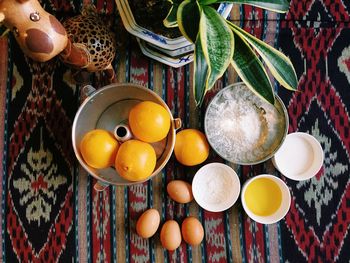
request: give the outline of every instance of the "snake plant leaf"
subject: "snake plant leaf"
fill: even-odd
[[[201,105],[207,91],[207,84],[206,86],[209,69],[209,68],[203,52],[203,51],[200,38],[200,33],[195,44],[195,48],[194,53],[195,51],[194,62],[194,86],[193,84],[194,92],[194,96],[196,103],[197,106]]]
[[[199,31],[200,15],[200,8],[197,1],[189,0],[184,0],[179,6],[177,12],[177,21],[179,29],[183,36],[191,42],[195,44],[197,37]]]
[[[284,13],[288,11],[289,7],[289,1],[287,0],[198,0],[201,6],[202,5],[208,5],[216,3],[222,3],[220,2],[230,3],[245,4],[254,6],[262,8],[268,10],[280,13]]]
[[[262,41],[256,38],[239,27],[234,24],[227,21],[227,22],[235,33],[245,39],[258,53],[264,61],[272,74],[279,83],[286,88],[290,90],[295,91],[298,85],[298,81],[295,70],[289,58],[279,51]]]
[[[179,5],[181,4],[183,0],[168,0],[172,5],[172,6],[168,13],[166,17],[163,21],[164,26],[170,28],[176,27],[178,26],[177,21],[177,13]]]
[[[234,41],[235,39],[235,49],[232,61],[231,63],[239,76],[244,82],[253,92],[267,101],[273,105],[274,105],[275,99],[273,89],[266,71],[262,63],[258,58],[256,54],[246,41],[239,36],[240,35],[235,34]]]
[[[219,15],[215,9],[209,6],[203,6],[201,14],[200,25],[199,31],[201,44],[204,56],[207,62],[209,67],[207,80],[207,90],[211,89],[217,79],[218,79],[222,76],[229,65],[231,61],[233,55],[234,49],[234,38],[233,33],[224,19]]]

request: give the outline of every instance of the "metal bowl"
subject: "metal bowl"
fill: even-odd
[[[204,123],[206,135],[211,146],[221,157],[230,162],[243,165],[251,165],[260,163],[265,161],[272,157],[282,144],[288,131],[289,121],[287,111],[281,99],[276,95],[275,106],[263,100],[250,90],[244,83],[240,82],[226,87],[217,93],[209,104],[206,111]]]
[[[116,126],[122,123],[127,123],[129,111],[133,106],[142,101],[153,101],[163,106],[168,112],[171,117],[171,125],[170,130],[166,138],[159,142],[152,144],[157,154],[157,161],[156,166],[152,174],[142,182],[149,180],[163,169],[172,154],[175,143],[176,129],[180,128],[181,124],[181,119],[174,119],[171,112],[166,104],[157,94],[150,90],[139,85],[129,83],[125,84],[112,84],[104,87],[98,90],[93,90],[90,94],[86,94],[87,96],[76,113],[72,128],[72,139],[74,151],[77,158],[82,167],[91,175],[96,178],[99,182],[95,187],[96,191],[104,188],[103,186],[107,184],[116,185],[131,185],[141,183],[141,181],[134,182],[126,180],[119,175],[113,167],[102,169],[96,169],[91,167],[85,163],[80,153],[79,146],[83,137],[87,132],[98,128],[107,130],[113,132]],[[86,93],[92,90],[90,85],[85,87]]]

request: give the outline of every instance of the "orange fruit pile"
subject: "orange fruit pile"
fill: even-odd
[[[151,143],[160,141],[167,137],[171,124],[171,120],[170,115],[164,107],[156,103],[149,101],[144,101],[139,103],[130,110],[129,115],[129,125],[135,139],[129,140],[120,145],[111,132],[100,129],[93,130],[85,134],[80,145],[80,152],[85,162],[90,166],[97,169],[107,168],[114,165],[116,170],[120,176],[130,181],[140,181],[144,180],[152,174],[155,168],[157,160],[155,151]]]

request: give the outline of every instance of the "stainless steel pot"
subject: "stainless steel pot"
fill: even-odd
[[[281,146],[288,132],[289,120],[286,108],[281,99],[275,93],[275,105],[273,106],[261,99],[250,90],[242,81],[228,86],[219,91],[210,102],[207,108],[204,120],[205,133],[209,143],[216,153],[226,160],[233,163],[243,165],[252,165],[264,162],[271,158]],[[247,136],[237,136],[237,134],[231,134],[232,129],[223,129],[229,127],[237,127],[238,120],[248,112],[245,112],[238,116],[232,112],[224,112],[224,109],[233,108],[228,106],[237,105],[243,101],[245,106],[260,115],[259,122],[262,126],[258,141],[248,141],[250,149],[246,149],[238,151],[240,143]],[[240,135],[249,134],[249,130],[242,129]],[[253,125],[248,125],[248,128],[256,129],[257,127]],[[271,115],[270,119],[265,117]],[[236,154],[232,154],[234,149]],[[270,113],[274,112],[273,117]],[[254,122],[253,119],[248,122]]]
[[[155,149],[157,156],[157,162],[154,171],[145,181],[160,173],[170,158],[174,148],[175,142],[176,130],[181,127],[181,119],[174,119],[170,110],[166,104],[155,92],[136,84],[127,83],[125,84],[112,84],[97,90],[90,86],[86,86],[82,89],[82,93],[86,95],[85,99],[82,103],[75,116],[72,129],[72,141],[75,154],[81,165],[87,172],[99,181],[95,186],[95,190],[102,190],[108,185],[130,185],[142,182],[133,182],[126,180],[119,175],[113,167],[102,169],[96,169],[91,167],[85,163],[81,155],[79,148],[80,143],[84,135],[89,131],[98,128],[114,132],[115,126],[127,123],[129,111],[133,106],[142,101],[146,100],[155,102],[163,106],[168,112],[171,117],[171,127],[167,137],[163,140],[152,145]]]

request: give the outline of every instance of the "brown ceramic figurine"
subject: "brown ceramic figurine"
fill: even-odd
[[[0,22],[3,22],[5,26],[12,31],[20,47],[26,55],[35,60],[40,62],[44,62],[52,58],[63,51],[66,48],[68,40],[66,32],[61,23],[53,16],[45,11],[37,0],[2,0],[0,3]]]
[[[71,18],[65,21],[63,24],[67,32],[69,39],[74,46],[84,52],[86,56],[82,56],[86,59],[83,64],[78,66],[85,69],[90,72],[104,71],[111,82],[114,80],[115,74],[111,63],[113,61],[116,51],[116,44],[114,34],[110,31],[108,29],[98,15],[95,6],[91,5],[86,5],[82,11],[82,14]],[[62,61],[73,65],[76,60],[72,58],[68,51],[69,51],[68,47],[61,55]]]
[[[115,43],[113,35],[107,29],[103,23],[98,18],[96,13],[89,8],[81,15],[71,19],[67,20],[65,24],[66,28],[52,15],[45,11],[37,0],[0,0],[0,22],[12,31],[20,47],[26,55],[36,61],[43,62],[47,61],[59,54],[63,61],[77,69],[85,69],[90,72],[102,71],[106,71],[108,80],[113,81],[115,75],[111,63],[115,55]]]

